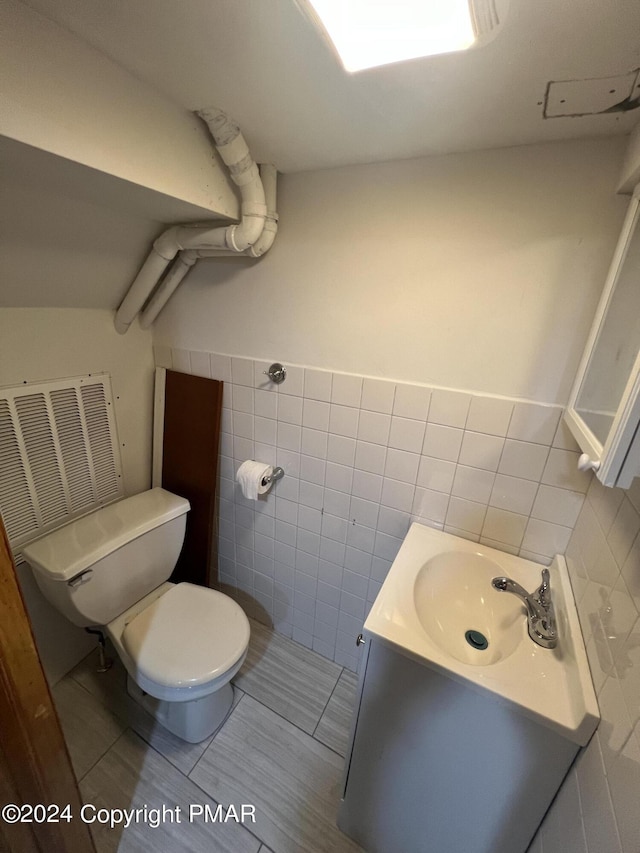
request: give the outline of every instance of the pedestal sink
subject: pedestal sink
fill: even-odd
[[[425,853],[524,853],[579,749],[588,742],[600,719],[564,557],[556,556],[550,567],[550,582],[559,635],[556,649],[542,648],[529,637],[525,607],[517,596],[493,589],[491,579],[505,575],[532,593],[540,584],[542,566],[418,524],[412,525],[364,625],[365,652],[361,668],[352,737],[347,756],[339,826],[369,853]]]

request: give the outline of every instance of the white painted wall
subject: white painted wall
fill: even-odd
[[[610,139],[548,144],[328,170],[283,176],[279,188],[280,231],[272,252],[251,267],[217,261],[200,262],[159,319],[154,336],[155,343],[310,365],[322,368],[565,404],[628,201],[615,193],[625,141]]]
[[[134,494],[150,486],[153,358],[150,333],[141,331],[134,325],[124,338],[114,331],[112,312],[105,310],[0,308],[0,385],[16,385],[26,381],[35,382],[106,371],[111,374],[119,438],[121,447],[125,493]],[[20,578],[42,660],[49,679],[53,682],[65,673],[93,647],[96,642],[57,613],[41,595],[27,567],[19,569]]]

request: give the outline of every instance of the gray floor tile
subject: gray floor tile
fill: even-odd
[[[113,655],[114,661],[113,668],[106,673],[96,673],[97,654],[86,657],[70,674],[125,723],[132,728],[183,773],[188,774],[210,742],[210,738],[198,744],[190,744],[176,737],[158,723],[136,702],[126,692],[126,671],[117,656]],[[238,695],[234,701],[238,701],[242,693],[238,691]]]
[[[257,820],[253,832],[276,853],[355,853],[361,849],[338,830],[335,824],[341,786],[343,762],[335,753],[246,694],[189,776],[220,803],[246,802],[256,805]]]
[[[341,675],[326,708],[314,733],[314,737],[334,750],[344,757],[347,749],[353,710],[355,704],[357,691],[357,675],[345,670]]]
[[[259,623],[251,621],[251,639],[247,658],[235,682],[241,689],[310,734],[314,731],[341,672],[340,666],[288,639],[277,634]]]
[[[84,775],[122,734],[126,726],[110,712],[95,697],[69,676],[65,676],[53,689],[52,693],[76,777],[80,780]]]
[[[216,804],[188,779],[133,732],[127,731],[85,777],[80,787],[85,803],[108,809],[161,808],[165,805],[169,809],[180,808],[181,823],[165,820],[155,829],[143,821],[133,823],[126,829],[122,826],[111,828],[95,823],[90,826],[99,853],[147,853],[152,850],[156,853],[257,853],[261,842],[238,823],[206,823],[202,817],[189,821],[189,804],[207,804],[214,811]],[[245,797],[236,803],[246,802]]]

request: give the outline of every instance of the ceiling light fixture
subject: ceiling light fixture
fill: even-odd
[[[468,49],[497,28],[500,22],[495,6],[495,0],[308,0],[315,13],[314,18],[321,24],[346,70],[352,72],[405,60]]]

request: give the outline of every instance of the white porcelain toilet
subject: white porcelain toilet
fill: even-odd
[[[218,591],[187,583],[167,583],[179,556],[185,533],[189,502],[158,487],[103,508],[45,536],[22,549],[46,598],[71,621],[81,627],[105,627],[128,673],[128,692],[168,729],[182,739],[196,743],[210,736],[222,724],[232,705],[233,693],[230,681],[243,664],[248,648],[250,629],[245,613],[233,600]]]

